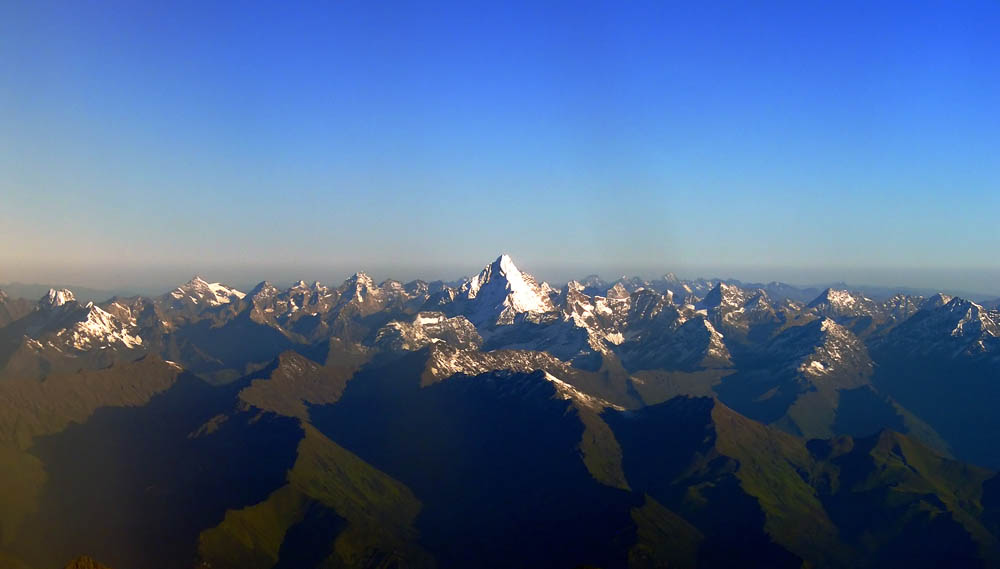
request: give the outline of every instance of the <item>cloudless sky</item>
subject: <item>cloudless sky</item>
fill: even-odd
[[[503,250],[538,275],[700,270],[803,282],[821,276],[890,281],[905,278],[945,286],[1000,290],[1000,34],[1000,2],[452,2],[58,2],[0,1],[0,280],[74,279],[104,286],[153,274],[258,270],[262,278],[309,277],[323,269],[374,268],[388,276],[452,277],[473,272]]]

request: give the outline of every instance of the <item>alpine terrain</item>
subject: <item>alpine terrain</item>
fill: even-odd
[[[338,286],[300,281],[285,289],[265,281],[246,291],[197,277],[159,296],[80,302],[70,290],[51,290],[39,299],[18,299],[0,291],[0,568],[227,569],[548,567],[655,568],[732,567],[802,568],[907,567],[1000,567],[1000,340],[1000,309],[959,297],[889,294],[675,277],[603,279],[593,275],[558,286],[539,281],[502,255],[462,283],[377,281],[360,272]]]

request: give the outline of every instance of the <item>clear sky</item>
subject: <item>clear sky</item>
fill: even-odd
[[[707,272],[802,281],[879,274],[882,281],[1000,290],[1000,2],[526,2],[265,2],[56,2],[0,1],[0,282],[49,279],[121,286],[150,275],[251,272],[277,280],[360,267],[397,276],[452,277],[473,272],[503,250],[538,274]]]

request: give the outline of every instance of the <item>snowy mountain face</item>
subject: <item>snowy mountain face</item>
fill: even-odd
[[[787,319],[778,313],[782,310],[775,307],[765,291],[760,289],[750,290],[720,282],[696,305],[697,309],[705,311],[710,321],[719,328],[744,335],[749,333],[752,326],[777,326]]]
[[[84,352],[92,350],[122,349],[129,350],[142,348],[143,344],[135,318],[128,307],[116,302],[111,303],[114,313],[105,310],[91,302],[81,307],[75,300],[71,291],[65,290],[59,291],[51,290],[39,301],[37,316],[34,323],[24,330],[27,336],[57,350],[69,352]]]
[[[442,312],[419,312],[411,322],[391,322],[377,332],[375,344],[381,347],[395,351],[413,351],[434,343],[443,343],[463,349],[479,349],[482,345],[482,338],[468,319],[463,316],[449,318]]]
[[[928,302],[946,301],[944,295],[937,295],[929,299],[917,296],[897,294],[879,302],[857,292],[851,292],[831,288],[825,291],[806,306],[805,312],[816,317],[828,317],[845,326],[859,336],[865,339],[883,335],[899,324],[915,314]]]
[[[75,302],[75,297],[71,291],[64,289],[58,290],[50,289],[46,295],[39,302],[39,307],[43,309],[51,309],[61,307],[68,303]]]
[[[739,310],[745,306],[751,293],[739,287],[720,282],[707,294],[699,305],[707,309]],[[761,290],[758,294],[764,294]]]
[[[581,282],[571,281],[555,299],[561,313],[561,321],[586,334],[577,338],[586,339],[587,348],[582,349],[599,353],[608,353],[611,346],[619,345],[624,341],[628,318],[633,306],[632,295],[619,283],[601,295],[592,297],[586,294],[586,288]]]
[[[246,295],[242,292],[219,283],[208,283],[199,276],[195,276],[188,282],[165,295],[164,300],[175,306],[182,307],[190,305],[196,305],[214,307],[235,302],[243,299]]]
[[[382,292],[376,285],[373,279],[363,272],[358,272],[353,275],[341,286],[339,290],[343,298],[359,302],[364,302],[368,300],[379,300],[384,296]]]
[[[922,354],[938,352],[960,357],[973,357],[985,354],[997,354],[1000,350],[1000,313],[988,310],[979,304],[960,298],[952,298],[942,305],[943,298],[932,297],[922,309],[891,331],[879,345]]]
[[[817,315],[831,317],[858,316],[871,315],[879,311],[879,307],[876,302],[860,293],[852,293],[848,291],[829,288],[806,306]]]
[[[821,318],[803,326],[791,328],[775,338],[767,347],[768,352],[777,359],[787,361],[799,373],[813,380],[824,380],[836,377],[840,388],[864,385],[873,365],[863,342],[848,329],[838,324],[832,318]]]
[[[92,303],[78,304],[71,292],[51,290],[29,309],[21,307],[17,318],[0,326],[0,378],[26,378],[41,379],[52,373],[59,373],[84,369],[99,369],[120,361],[131,361],[146,354],[147,347],[141,331],[127,309],[123,309],[123,318]]]
[[[938,293],[928,298],[922,303],[920,304],[919,309],[933,309],[943,307],[951,301],[953,297],[942,293]]]
[[[138,335],[138,331],[134,323],[124,322],[115,316],[103,310],[92,303],[87,303],[78,321],[56,333],[56,337],[74,350],[83,351],[94,349],[105,349],[117,347],[128,349],[140,348],[143,344],[143,339]]]
[[[891,297],[882,303],[882,311],[886,318],[894,322],[900,322],[910,317],[920,310],[928,300],[922,297],[909,295],[898,294]]]
[[[514,264],[511,258],[506,254],[500,256],[460,289],[459,297],[464,301],[463,313],[476,325],[501,325],[512,324],[519,315],[538,315],[555,310],[548,293],[540,287],[532,276],[521,272]]]
[[[702,313],[694,312],[687,308],[666,307],[652,319],[643,323],[631,324],[627,339],[614,351],[621,357],[626,368],[636,370],[649,370],[654,369],[677,370],[713,369],[727,367],[732,364],[731,355],[722,335]]]

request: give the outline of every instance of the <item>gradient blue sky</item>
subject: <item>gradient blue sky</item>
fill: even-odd
[[[453,277],[475,271],[503,250],[540,276],[676,270],[806,282],[833,278],[1000,290],[1000,33],[1000,2],[494,2],[418,3],[326,2],[285,6],[280,3],[0,2],[0,281],[45,279],[120,286],[143,278],[259,272],[262,278],[325,277],[357,267],[400,277]]]

